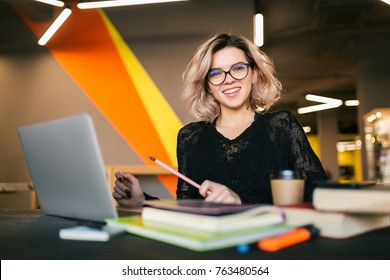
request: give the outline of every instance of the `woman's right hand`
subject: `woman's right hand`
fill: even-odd
[[[145,197],[143,192],[140,186],[139,181],[136,177],[129,173],[125,172],[116,172],[115,175],[116,179],[114,188],[113,197],[121,206],[130,207],[142,207]]]
[[[229,188],[224,185],[220,184],[207,180],[205,180],[201,185],[199,192],[204,198],[205,196],[205,201],[212,202],[221,203],[238,204],[242,204],[242,202],[239,196],[233,191]]]

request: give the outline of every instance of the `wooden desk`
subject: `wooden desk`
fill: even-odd
[[[78,221],[45,215],[39,210],[34,209],[24,210],[8,210],[0,209],[0,256],[1,260],[18,259],[28,260],[35,259],[41,260],[52,259],[70,260],[74,259],[103,260],[128,260],[132,259],[143,260],[149,259],[168,260],[190,260],[194,259],[203,260],[233,260],[238,259],[291,260],[295,259],[300,260],[322,259],[331,260],[353,260],[357,259],[366,260],[372,260],[381,259],[390,260],[390,227],[346,240],[336,240],[320,238],[316,238],[308,242],[299,244],[274,253],[269,253],[258,250],[245,254],[238,254],[235,248],[200,253],[129,234],[124,235],[107,242],[76,241],[66,240],[61,240],[58,236],[59,229],[75,225]]]

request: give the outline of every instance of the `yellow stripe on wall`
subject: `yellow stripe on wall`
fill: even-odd
[[[137,92],[151,120],[170,159],[172,165],[176,165],[176,145],[177,133],[182,126],[181,122],[164,97],[147,73],[134,54],[124,41],[119,33],[101,9],[100,12],[109,33],[120,55]],[[155,155],[158,159],[158,155]]]

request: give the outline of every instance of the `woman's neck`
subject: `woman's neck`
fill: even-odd
[[[248,110],[237,112],[223,112],[222,111],[215,124],[217,131],[229,139],[234,139],[244,132],[252,123],[254,120],[255,111],[249,109]]]
[[[245,126],[248,124],[250,125],[253,121],[255,112],[250,109],[246,109],[248,110],[234,111],[221,111],[221,113],[218,118],[216,122],[216,127],[220,127],[235,128]]]

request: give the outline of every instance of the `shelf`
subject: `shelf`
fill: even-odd
[[[106,172],[107,170],[111,171],[109,172],[114,174],[115,172],[120,171],[128,172],[134,175],[171,175],[172,173],[163,168],[158,166],[138,165],[107,165],[106,168]],[[174,167],[173,167],[171,168],[178,169]]]
[[[109,187],[113,190],[115,180],[116,180],[115,176],[115,172],[122,171],[131,173],[132,175],[139,176],[151,176],[164,175],[175,176],[170,172],[163,168],[159,166],[139,165],[106,165],[106,173]],[[177,169],[177,168],[172,166],[172,168]]]

